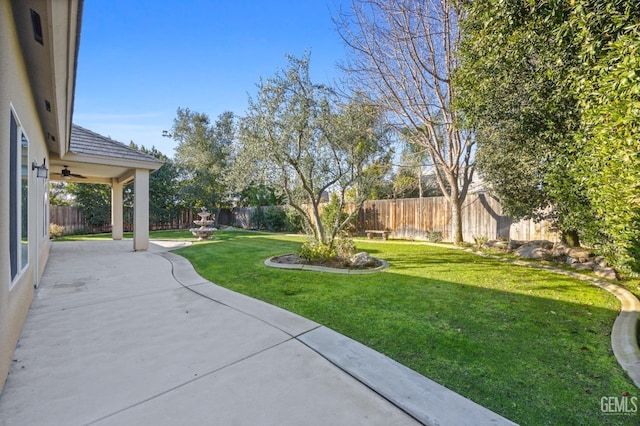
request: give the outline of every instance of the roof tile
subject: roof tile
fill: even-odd
[[[132,148],[124,144],[74,124],[72,127],[70,143],[70,152],[78,154],[86,154],[107,157],[152,162],[163,163],[163,161],[155,157]]]

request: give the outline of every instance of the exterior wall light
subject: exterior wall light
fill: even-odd
[[[37,165],[36,161],[32,162],[32,171],[37,170],[36,174],[37,178],[41,178],[45,179],[48,178],[48,169],[46,166],[46,158],[44,158],[43,161],[42,165]]]

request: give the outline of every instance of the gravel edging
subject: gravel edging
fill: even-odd
[[[282,255],[277,255],[269,258],[264,261],[265,266],[282,269],[299,270],[320,272],[340,274],[359,275],[373,274],[380,272],[389,268],[389,263],[381,259],[375,258],[383,264],[375,268],[367,269],[348,269],[334,268],[314,265],[298,264],[290,264],[273,262],[272,259]]]

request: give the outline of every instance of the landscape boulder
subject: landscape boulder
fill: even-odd
[[[551,256],[551,250],[553,247],[553,243],[545,240],[534,240],[526,243],[522,245],[514,252],[518,257],[526,259],[542,259],[548,256]]]
[[[370,267],[376,265],[376,260],[370,256],[367,252],[359,252],[352,256],[350,260],[350,264],[352,267],[361,268]]]
[[[551,251],[551,255],[554,257],[559,258],[563,258],[561,257],[566,256],[568,249],[564,244],[560,243],[555,243]]]
[[[542,259],[551,260],[552,258],[560,262],[564,259],[565,264],[569,265],[573,268],[579,271],[593,271],[599,277],[612,280],[617,280],[616,272],[607,262],[603,256],[595,256],[590,250],[580,247],[569,247],[564,244],[559,242],[555,243],[545,240],[523,241],[511,240],[507,242],[498,240],[491,240],[481,246],[485,248],[504,248],[505,243],[507,246],[506,252],[512,252],[520,258],[529,259]]]
[[[592,258],[593,262],[597,263],[599,267],[605,268],[609,266],[608,262],[605,260],[604,256],[598,256],[596,257]]]
[[[509,240],[508,245],[508,249],[511,250],[515,250],[522,246],[522,245],[526,243],[525,241],[513,240]]]
[[[592,253],[590,251],[580,247],[572,247],[567,249],[566,254],[581,263],[587,262],[592,257]]]
[[[505,250],[509,247],[509,242],[505,240],[490,240],[480,246],[483,248],[492,249],[498,249]]]
[[[595,266],[597,265],[593,262],[586,262],[582,263],[578,262],[576,262],[570,265],[577,270],[594,270]]]
[[[599,277],[611,280],[617,280],[617,278],[615,270],[609,267],[604,267],[597,265],[596,265],[594,269],[595,274]]]

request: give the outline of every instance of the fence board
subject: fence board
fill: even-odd
[[[50,223],[59,225],[64,227],[66,233],[71,233],[87,227],[81,210],[71,206],[65,206],[49,205],[50,219]]]
[[[363,236],[365,230],[384,230],[391,231],[391,237],[401,239],[428,240],[429,232],[439,231],[444,241],[452,241],[451,207],[444,197],[429,197],[420,199],[375,200],[366,201],[359,211],[355,225],[355,232]],[[502,207],[497,199],[485,194],[469,194],[463,205],[462,220],[464,241],[473,242],[475,237],[499,238],[521,240],[532,240],[545,239],[557,242],[559,236],[546,221],[536,223],[530,219],[514,223],[511,217],[502,214]],[[50,206],[50,221],[63,226],[69,232],[86,227],[79,209],[67,206]],[[246,228],[250,227],[250,219],[256,208],[250,207],[239,207],[231,209],[222,209],[219,218],[219,225],[231,225]],[[193,211],[182,211],[170,222],[150,223],[150,230],[171,229],[187,229],[193,226]],[[132,229],[132,212],[125,211],[125,231]],[[347,213],[353,211],[355,204],[351,203],[346,206]]]
[[[111,225],[107,224],[102,226],[89,226],[85,221],[82,210],[73,206],[67,206],[49,205],[50,219],[50,223],[60,225],[65,228],[65,234],[70,234],[79,231],[96,233],[107,232],[111,232]],[[152,230],[187,229],[194,226],[193,221],[194,214],[190,211],[180,211],[172,219],[165,221],[150,221],[149,229]],[[123,229],[126,233],[133,231],[133,208],[126,206],[123,210]]]
[[[376,200],[365,202],[359,212],[355,230],[363,236],[365,230],[391,230],[391,238],[426,240],[430,232],[440,232],[444,241],[452,241],[452,209],[444,197],[430,197],[419,199]],[[514,223],[512,218],[502,214],[502,207],[497,199],[485,194],[469,194],[463,205],[462,213],[463,237],[465,241],[472,242],[475,237],[499,238],[524,240],[547,239],[555,242],[559,237],[551,228],[550,224],[544,220],[538,224],[528,219]],[[355,206],[349,206],[350,212]]]

